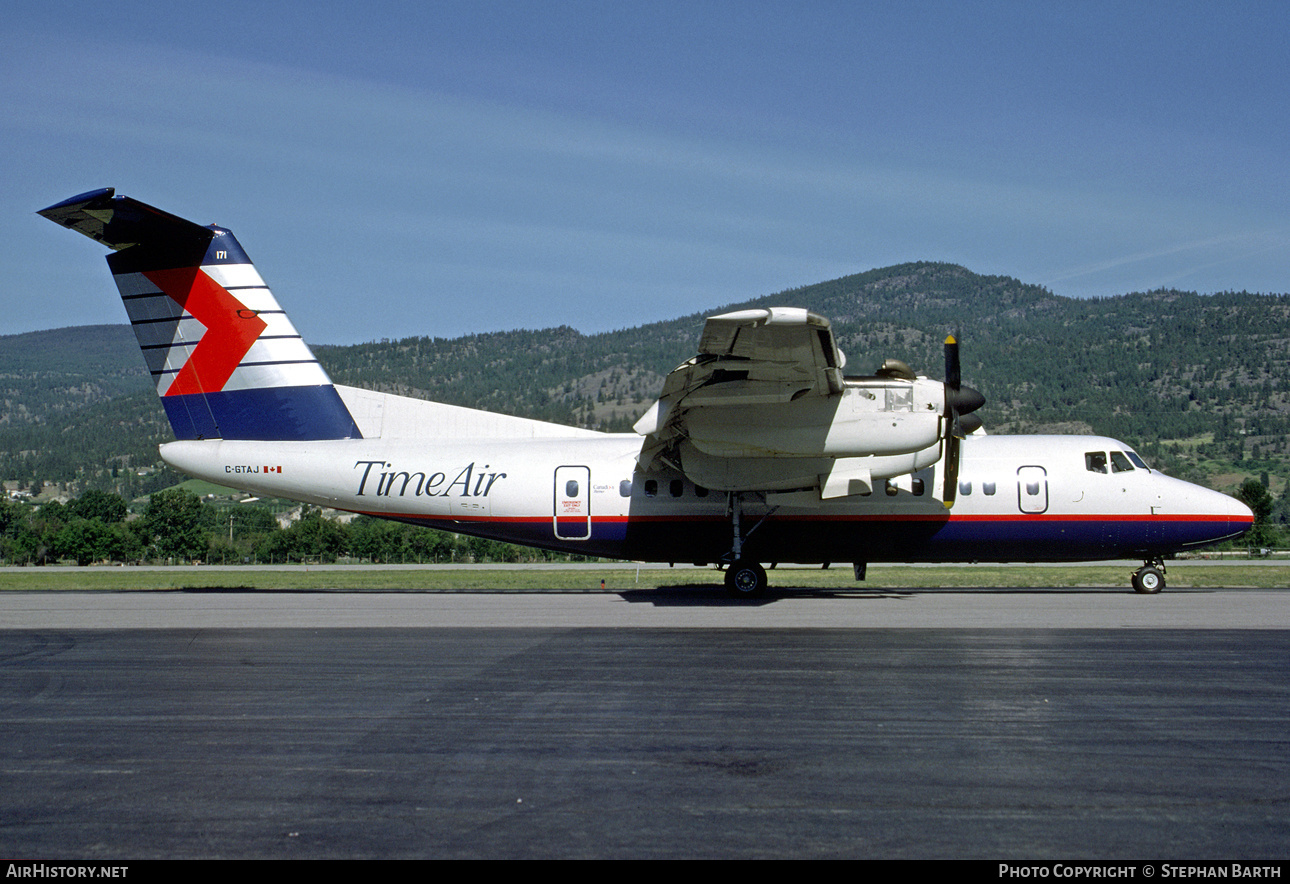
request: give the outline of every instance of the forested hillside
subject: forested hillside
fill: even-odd
[[[1244,476],[1271,472],[1275,489],[1290,472],[1290,370],[1290,296],[1235,293],[1205,295],[1167,290],[1091,300],[1066,299],[1011,278],[981,276],[952,264],[918,263],[880,269],[636,328],[588,336],[568,327],[474,335],[455,339],[419,337],[342,347],[315,346],[316,353],[338,382],[588,427],[625,430],[653,400],[667,371],[693,354],[704,315],[754,305],[805,306],[831,319],[851,374],[871,373],[887,356],[904,360],[918,371],[938,378],[942,372],[941,341],[955,331],[962,342],[964,379],[989,399],[980,413],[989,432],[1096,432],[1121,437],[1177,473],[1230,488]],[[129,492],[142,482],[136,469],[156,463],[156,447],[169,433],[128,326],[100,326],[0,337],[0,479],[68,481]]]

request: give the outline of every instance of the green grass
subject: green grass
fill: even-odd
[[[195,589],[283,591],[339,590],[346,591],[599,591],[602,578],[608,591],[667,586],[721,586],[722,576],[714,570],[697,569],[615,568],[593,569],[497,569],[486,566],[454,570],[374,570],[363,568],[324,570],[302,566],[288,570],[258,570],[252,567],[221,571],[197,568],[148,570],[116,567],[7,569],[0,572],[0,591],[157,591]],[[871,566],[864,584],[854,582],[849,566],[828,570],[780,567],[768,573],[772,588],[931,588],[1128,587],[1130,566],[1076,565],[1059,567],[944,566],[929,567]],[[1237,587],[1280,588],[1290,586],[1290,565],[1223,564],[1170,567],[1166,577],[1170,588]]]

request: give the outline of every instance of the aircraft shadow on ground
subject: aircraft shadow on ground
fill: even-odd
[[[616,591],[623,600],[632,603],[647,603],[659,606],[707,606],[712,607],[735,606],[761,606],[780,601],[800,599],[906,600],[925,595],[967,594],[980,595],[1096,595],[1133,593],[1131,589],[1114,587],[940,587],[872,588],[771,587],[763,598],[755,599],[740,599],[729,596],[722,587],[709,584],[677,584],[657,587]]]
[[[675,584],[647,588],[599,590],[591,589],[575,590],[559,587],[537,587],[517,589],[411,587],[407,588],[264,588],[242,585],[212,586],[187,586],[165,589],[116,590],[122,592],[205,594],[210,595],[257,594],[293,595],[326,594],[395,594],[419,595],[487,594],[491,595],[600,594],[618,595],[625,602],[666,607],[705,607],[760,606],[799,599],[907,600],[926,595],[1036,595],[1090,595],[1121,594],[1132,590],[1109,587],[933,587],[877,588],[771,587],[763,598],[733,598],[718,584]],[[1185,588],[1183,592],[1210,591]]]
[[[169,589],[132,590],[136,592],[171,592],[214,595],[251,594],[304,595],[321,593],[332,594],[380,594],[391,593],[417,595],[488,594],[504,595],[544,594],[602,594],[617,595],[629,603],[646,603],[658,606],[755,606],[793,599],[814,598],[881,599],[903,599],[918,594],[921,590],[887,589],[844,589],[809,587],[771,588],[763,598],[745,599],[730,597],[722,586],[710,584],[678,584],[647,588],[620,590],[574,590],[556,587],[535,587],[523,589],[457,588],[392,588],[369,589],[343,588],[261,588],[243,585],[211,586],[186,586]]]
[[[734,598],[727,594],[723,587],[709,584],[679,584],[648,588],[616,591],[623,600],[632,603],[646,603],[658,606],[697,607],[762,606],[780,601],[805,598],[898,599],[908,597],[911,593],[904,590],[866,590],[823,588],[770,588],[762,598],[748,599]]]

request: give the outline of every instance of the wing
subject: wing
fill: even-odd
[[[865,491],[871,478],[902,475],[939,459],[945,412],[945,387],[940,382],[914,376],[902,363],[891,363],[873,377],[843,378],[844,362],[827,319],[801,308],[765,308],[734,312],[707,319],[697,355],[668,374],[659,399],[634,427],[645,438],[639,464],[647,470],[657,457],[678,468],[698,484],[720,490],[776,490],[818,488],[822,498]]]
[[[838,351],[828,319],[800,308],[761,308],[734,312],[708,318],[700,341],[699,354],[668,374],[659,401],[634,425],[637,432],[666,442],[683,430],[679,419],[683,410],[707,406],[770,405],[810,397],[840,396],[844,387],[841,369],[846,360]]]
[[[837,395],[844,389],[841,369],[846,360],[837,348],[828,319],[800,308],[762,308],[731,313],[709,318],[700,341],[698,363],[683,382],[675,371],[668,379],[700,387],[732,382],[739,385],[717,394],[725,398],[746,396],[757,401],[779,401],[809,395]]]

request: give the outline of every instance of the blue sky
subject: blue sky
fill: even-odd
[[[193,220],[232,228],[306,338],[320,344],[568,324],[588,332],[638,325],[903,261],[945,260],[1081,297],[1153,289],[1290,291],[1290,60],[1290,3],[927,3],[735,2],[188,3],[172,2],[26,4],[9,12],[0,40],[0,163],[0,233],[7,284],[0,292],[0,334],[125,319],[98,246],[49,224],[33,212],[81,191],[107,186]]]

